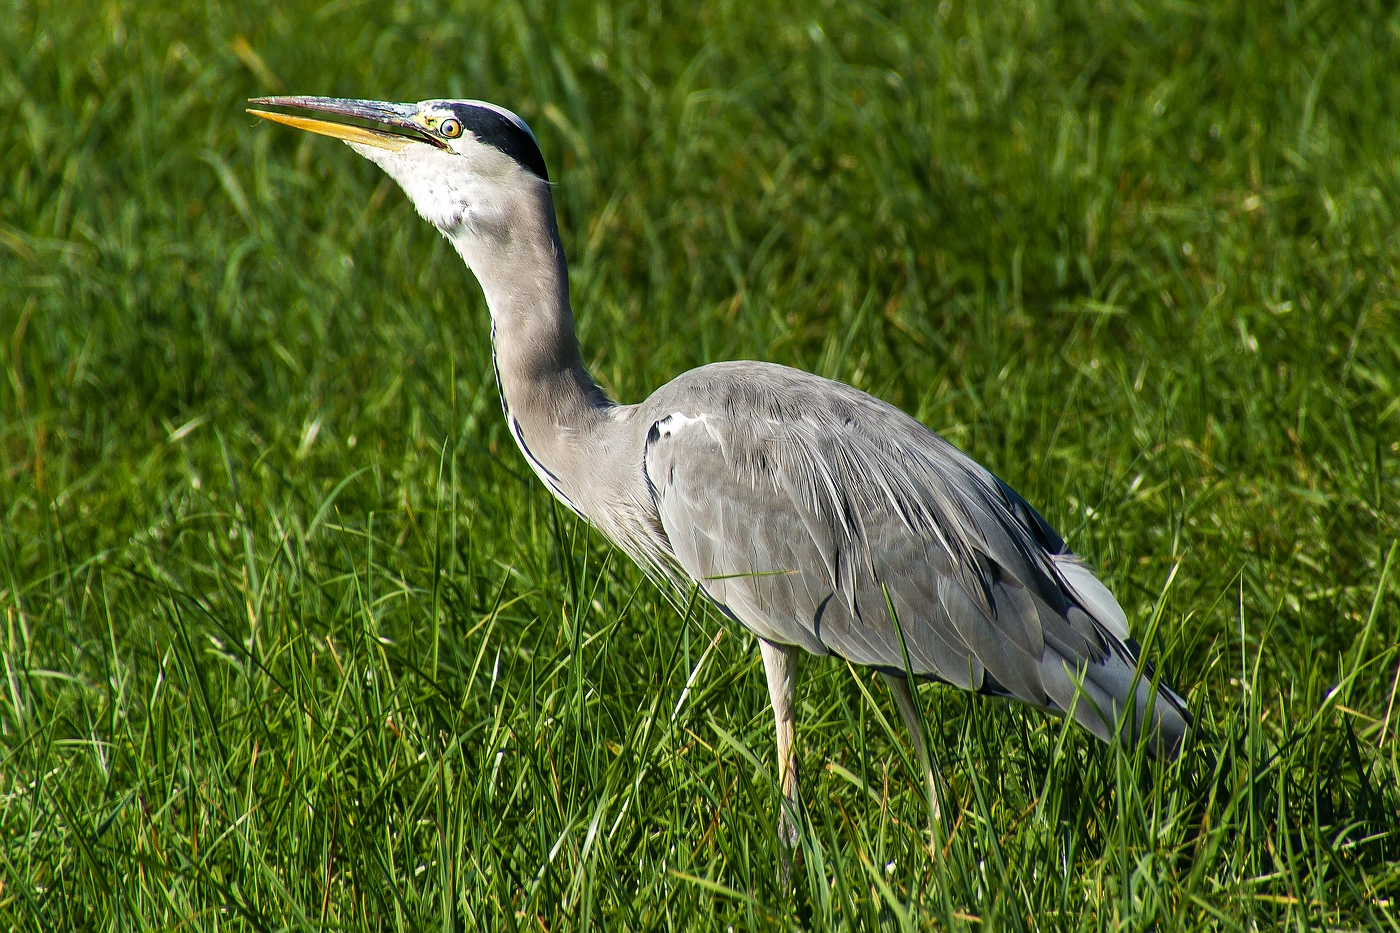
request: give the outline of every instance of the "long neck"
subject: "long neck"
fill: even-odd
[[[588,440],[613,403],[586,372],[579,350],[569,298],[567,268],[548,187],[542,183],[514,193],[489,225],[465,224],[451,239],[478,279],[490,309],[497,376],[511,432],[538,474],[561,495],[566,494],[558,477],[577,475],[579,458],[586,457]]]

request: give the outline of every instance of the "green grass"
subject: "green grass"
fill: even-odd
[[[1399,555],[1384,574],[1400,525],[1400,16],[1381,3],[935,3],[481,4],[339,0],[294,10],[231,3],[3,0],[0,20],[0,926],[18,930],[522,929],[1400,929]],[[1019,488],[1101,571],[1198,717],[1199,739],[1177,763],[1144,762],[1030,710],[927,686],[921,694],[953,800],[945,849],[931,856],[917,778],[892,705],[871,675],[829,658],[805,664],[798,729],[810,822],[794,895],[777,889],[772,729],[754,640],[705,611],[678,611],[597,535],[553,506],[509,441],[494,393],[484,303],[468,272],[387,180],[343,146],[247,118],[242,99],[273,91],[383,98],[487,97],[532,122],[552,168],[584,349],[601,381],[627,401],[704,361],[748,357],[781,361],[849,381],[909,410]]]

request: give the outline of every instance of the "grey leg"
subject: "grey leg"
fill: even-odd
[[[798,843],[798,821],[800,817],[800,798],[794,739],[794,708],[797,676],[798,648],[779,645],[760,639],[760,644],[775,721],[779,783],[783,796],[782,810],[778,825],[782,862],[779,877],[780,882],[785,888],[790,880],[791,862],[790,850]]]
[[[932,820],[941,822],[941,811],[935,779],[935,774],[920,724],[915,699],[910,685],[906,677],[882,674],[883,679],[893,695],[909,734],[919,762],[923,769]]]

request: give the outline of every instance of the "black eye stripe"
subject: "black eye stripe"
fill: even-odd
[[[548,180],[547,169],[541,152],[534,138],[508,117],[494,110],[465,103],[458,103],[451,106],[463,129],[469,130],[478,141],[496,148],[513,159],[523,167],[544,180]]]

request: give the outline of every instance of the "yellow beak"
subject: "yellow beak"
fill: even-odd
[[[415,143],[428,143],[445,149],[445,144],[429,134],[417,119],[418,109],[417,105],[331,98],[303,97],[271,97],[254,99],[250,103],[308,111],[334,119],[323,119],[318,116],[305,116],[252,108],[247,111],[258,117],[317,134],[392,151],[400,151]],[[347,122],[338,122],[334,118],[348,118],[380,124],[380,127],[371,128]]]

